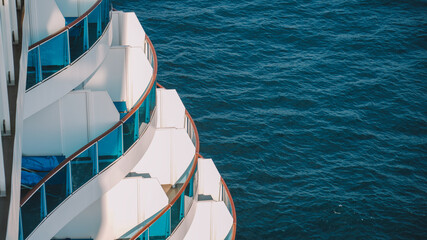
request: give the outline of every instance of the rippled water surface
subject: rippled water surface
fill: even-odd
[[[195,120],[200,134],[202,155],[213,159],[230,188],[237,208],[238,226],[237,239],[427,239],[427,1],[382,0],[358,1],[353,0],[279,1],[255,0],[243,1],[151,1],[121,0],[113,3],[118,10],[135,11],[157,50],[159,65],[158,81],[168,88],[175,88]]]

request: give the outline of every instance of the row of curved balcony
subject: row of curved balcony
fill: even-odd
[[[35,43],[29,47],[27,66],[27,78],[26,89],[28,90],[55,74],[66,67],[72,64],[89,50],[98,40],[103,34],[111,18],[110,12],[111,8],[111,0],[98,0],[95,4],[82,15],[60,30],[56,33],[49,36]]]
[[[88,181],[108,167],[116,160],[122,156],[139,138],[140,134],[143,134],[144,129],[150,121],[156,105],[156,86],[157,64],[156,55],[150,39],[146,35],[147,57],[153,67],[153,75],[149,84],[144,93],[135,105],[121,120],[108,130],[78,150],[63,161],[43,178],[39,183],[29,190],[21,200],[21,215],[20,234],[24,239],[59,205],[68,197]]]
[[[151,119],[156,103],[156,86],[157,60],[154,48],[148,36],[146,36],[145,52],[148,60],[153,67],[153,75],[149,85],[140,99],[130,111],[116,124],[63,161],[37,184],[24,194],[21,200],[20,233],[20,238],[25,239],[49,214],[78,189],[108,167],[125,153],[138,139]],[[58,72],[74,62],[88,51],[103,33],[109,23],[111,6],[110,0],[98,0],[87,12],[60,31],[30,46],[28,56],[27,81],[27,90],[46,80]],[[177,194],[164,209],[150,218],[138,229],[130,233],[130,239],[147,239],[151,237],[167,238],[172,234],[189,211],[184,205],[184,198],[193,201],[197,192],[197,163],[199,156],[199,141],[196,127],[190,115],[186,111],[185,127],[189,136],[196,147],[196,152],[191,164],[176,184],[180,189]],[[221,177],[221,184],[222,198],[234,219],[233,225],[226,239],[234,239],[236,231],[236,215],[234,205],[229,190]]]

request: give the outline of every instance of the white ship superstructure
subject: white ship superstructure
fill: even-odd
[[[11,239],[234,239],[236,231],[236,214],[230,192],[211,159],[203,158],[199,152],[199,140],[196,125],[174,89],[164,89],[157,81],[157,58],[153,45],[134,13],[115,10],[109,0],[41,0],[13,1],[3,0],[7,3],[1,6],[0,73],[2,140],[0,167],[0,205],[2,213],[0,238]]]

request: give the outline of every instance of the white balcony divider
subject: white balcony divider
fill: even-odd
[[[4,52],[5,47],[3,43],[3,36],[6,35],[3,30],[1,18],[0,19],[0,125],[1,135],[10,134],[10,118],[8,98],[7,81],[8,83],[6,67],[8,59],[6,54]]]
[[[13,43],[19,43],[18,24],[16,8],[16,1],[14,0],[7,0],[9,3],[10,18],[12,33],[12,37]]]
[[[4,5],[0,4],[0,15],[1,19],[2,31],[0,37],[2,38],[3,46],[3,54],[5,61],[5,72],[7,76],[8,85],[9,84],[13,85],[15,83],[14,68],[13,54],[12,41],[11,18],[10,16],[9,3],[8,1],[4,1]]]

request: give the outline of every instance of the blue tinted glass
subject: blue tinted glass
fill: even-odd
[[[135,117],[138,113],[137,112],[131,116],[123,125],[123,136],[124,148],[124,152],[126,152],[134,142],[138,139],[139,127],[138,123],[139,122],[135,121]]]
[[[171,231],[170,224],[170,209],[166,212],[149,227],[149,235],[150,239],[158,239],[156,238],[164,239],[168,237],[169,237]]]
[[[172,206],[170,210],[171,212],[171,232],[175,231],[174,230],[180,222],[184,215],[184,203],[185,195],[181,194],[181,195],[178,199]]]
[[[66,189],[67,178],[66,171],[66,167],[64,167],[60,170],[54,175],[45,183],[47,208],[47,212],[48,214],[53,210],[63,201],[64,201],[67,196]]]
[[[21,208],[22,223],[23,227],[24,238],[28,236],[40,222],[42,220],[41,217],[41,193],[40,195],[41,190],[39,188],[34,194]]]
[[[154,110],[154,109],[156,105],[156,82],[155,82],[152,88],[150,95],[151,95],[150,104],[150,116]]]
[[[85,22],[83,18],[82,20],[75,25],[70,28],[69,31],[70,56],[71,62],[72,62],[78,58],[85,52],[87,48],[85,40],[86,36],[87,37],[85,32],[86,28],[85,27]]]
[[[68,47],[68,43],[67,32],[65,31],[44,43],[40,45],[40,54],[42,73],[43,79],[45,79],[57,72],[69,64]]]
[[[109,17],[110,7],[110,2],[109,0],[105,0],[101,2],[102,7],[101,20],[102,32],[105,29],[109,21]]]
[[[121,156],[123,152],[122,143],[123,134],[122,131],[122,125],[111,132],[100,140],[99,139],[98,145],[99,171],[101,171],[111,163],[117,159]]]
[[[41,81],[41,71],[39,57],[39,48],[37,47],[28,52],[27,76],[26,90],[27,89],[33,86],[37,83]]]
[[[100,4],[89,14],[88,18],[88,22],[89,42],[89,48],[94,44],[101,35],[102,34],[101,25],[101,12],[102,4]]]
[[[139,116],[138,118],[140,126],[143,123],[148,124],[150,120],[149,105],[149,97],[147,97],[147,98],[141,105],[138,111]],[[143,127],[146,125],[142,126]]]
[[[92,178],[93,174],[93,162],[96,161],[96,146],[95,144],[80,154],[71,161],[71,169],[72,187],[73,191],[77,190],[77,189],[88,181],[88,180]]]

